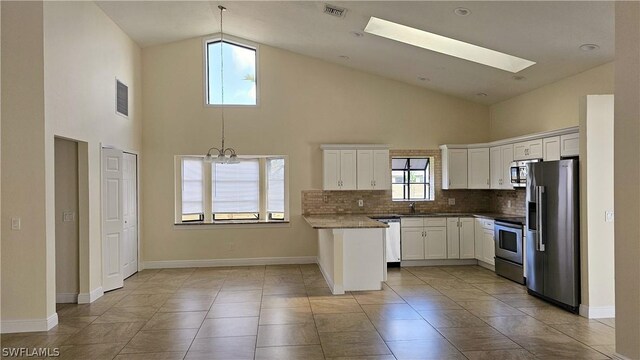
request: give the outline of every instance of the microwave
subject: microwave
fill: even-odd
[[[510,180],[513,187],[526,187],[527,181],[527,177],[528,169],[527,164],[531,163],[540,162],[542,159],[534,159],[532,160],[528,160],[522,161],[512,162],[510,168]]]

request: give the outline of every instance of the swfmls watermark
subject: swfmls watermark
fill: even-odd
[[[60,348],[36,347],[8,347],[4,348],[3,346],[1,353],[2,357],[60,357]]]

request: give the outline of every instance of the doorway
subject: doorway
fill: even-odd
[[[102,197],[103,209],[102,213],[103,233],[103,290],[107,291],[122,288],[124,279],[136,273],[138,269],[138,172],[137,155],[117,149],[104,147],[102,151]]]
[[[79,192],[78,153],[78,142],[59,138],[55,138],[54,142],[55,164],[55,227],[56,281],[56,303],[78,303],[79,285]]]

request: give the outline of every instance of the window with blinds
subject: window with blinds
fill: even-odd
[[[214,163],[212,167],[212,211],[214,220],[259,219],[260,195],[260,180],[259,159],[250,159],[248,160],[242,160],[237,164],[226,164]]]
[[[204,210],[203,206],[204,202],[204,193],[203,162],[201,158],[183,158],[182,165],[182,221],[200,221],[204,220]]]
[[[287,177],[286,173],[287,159],[282,156],[243,156],[237,164],[205,163],[202,157],[190,156],[176,156],[176,169],[181,169],[176,175],[176,222],[197,221],[211,223],[217,221],[240,220],[262,222],[288,221],[288,210]]]
[[[267,211],[269,219],[278,220],[284,220],[285,204],[285,162],[283,158],[271,158],[267,160]]]

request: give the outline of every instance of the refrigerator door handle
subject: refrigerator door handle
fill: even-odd
[[[536,186],[536,207],[537,205],[536,214],[537,230],[536,234],[537,238],[537,242],[536,246],[538,251],[543,252],[545,251],[545,247],[543,233],[543,210],[545,207],[543,202],[544,194],[543,196],[545,190],[544,186]]]

